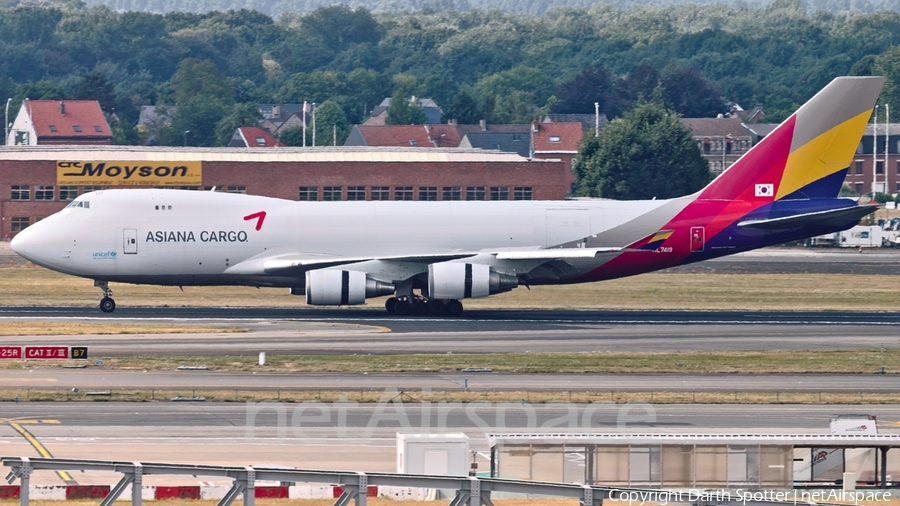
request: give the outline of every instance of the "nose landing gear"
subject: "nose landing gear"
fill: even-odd
[[[94,286],[99,287],[102,292],[102,298],[100,299],[99,306],[101,310],[106,313],[110,313],[114,311],[116,307],[116,302],[112,299],[113,291],[108,286],[108,282],[106,281],[94,280]]]

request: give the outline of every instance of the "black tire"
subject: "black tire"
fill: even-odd
[[[425,316],[428,312],[428,306],[425,301],[419,300],[415,300],[412,304],[411,310],[413,315],[420,316]]]
[[[429,315],[435,316],[439,316],[443,313],[445,309],[445,303],[441,300],[433,299],[429,300],[427,306]]]
[[[395,297],[391,297],[386,300],[385,304],[385,308],[389,314],[395,314],[395,311],[396,305],[398,301]]]
[[[410,315],[411,307],[409,301],[403,300],[398,300],[394,306],[394,314],[402,316]]]
[[[102,311],[106,313],[111,313],[115,310],[116,306],[115,301],[109,297],[105,297],[100,300],[99,306]]]
[[[463,312],[463,304],[458,300],[451,300],[446,303],[446,307],[447,313],[451,316],[460,316]]]

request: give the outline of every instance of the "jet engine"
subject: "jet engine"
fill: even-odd
[[[311,305],[357,305],[365,303],[365,298],[393,294],[395,290],[393,283],[388,283],[370,278],[363,272],[332,269],[320,269],[306,272],[305,290],[307,303]]]
[[[443,262],[445,263],[430,264],[428,270],[428,294],[431,299],[446,299],[479,298],[511,290],[518,286],[518,280],[517,276],[500,273],[486,265],[455,262]]]

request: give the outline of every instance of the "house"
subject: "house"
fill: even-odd
[[[739,117],[719,117],[717,118],[680,118],[681,123],[689,129],[703,157],[709,164],[710,171],[716,176],[726,169],[751,148],[755,143],[754,138],[744,125]]]
[[[176,106],[154,105],[141,106],[140,111],[137,129],[144,145],[153,144],[162,129],[171,125],[172,119],[175,115],[177,111]]]
[[[6,139],[6,145],[112,145],[112,133],[98,102],[94,100],[26,100],[22,104]]]
[[[258,127],[241,127],[236,130],[227,147],[285,147],[285,145],[279,141],[268,132]]]
[[[302,126],[304,115],[308,125],[311,117],[312,104],[307,103],[303,104],[260,104],[259,111],[263,118],[259,126],[270,133],[275,135],[280,130],[299,124]]]
[[[541,123],[571,123],[576,122],[581,124],[583,132],[605,129],[609,124],[609,120],[605,114],[548,114],[542,119]]]
[[[413,95],[409,101],[424,109],[426,119],[424,124],[430,124],[435,125],[441,123],[442,110],[432,98],[419,98]],[[379,105],[374,108],[369,118],[362,125],[386,125],[385,121],[387,116],[387,110],[390,106],[392,98],[388,97],[383,100]]]
[[[567,168],[567,183],[574,194],[575,177],[573,172],[575,161],[584,132],[584,124],[580,122],[557,122],[533,123],[531,130],[532,157],[539,159],[561,159]],[[594,135],[592,126],[589,135]]]
[[[447,148],[455,148],[460,146],[460,135],[456,126],[443,124],[429,125],[363,125],[354,125],[343,146],[361,146]]]
[[[530,135],[528,131],[528,125],[516,125],[523,127],[520,131],[475,131],[465,134],[460,143],[460,148],[474,148],[516,153],[523,157],[531,157],[531,152]]]

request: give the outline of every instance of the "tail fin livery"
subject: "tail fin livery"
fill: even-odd
[[[835,79],[781,124],[770,134],[699,193],[699,200],[734,200],[764,202],[795,198],[832,198],[836,196],[862,136],[885,79],[881,77],[840,77]]]

